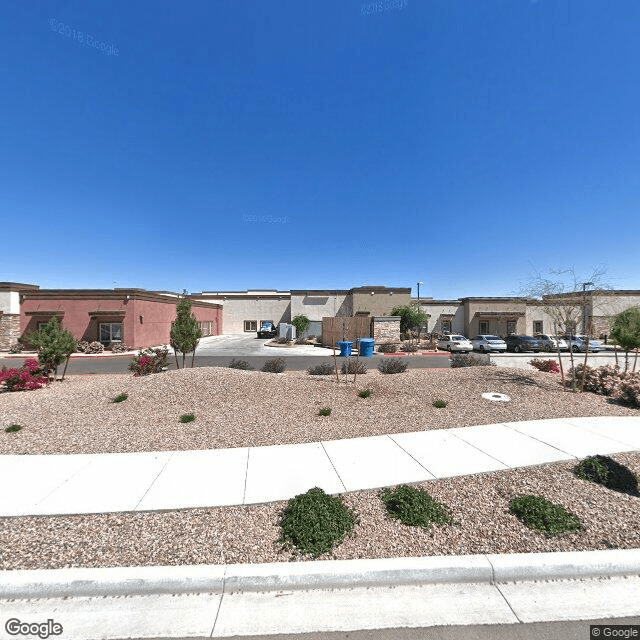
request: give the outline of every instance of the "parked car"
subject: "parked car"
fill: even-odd
[[[277,333],[277,329],[274,323],[270,321],[263,321],[257,333],[257,338],[272,338],[276,337]]]
[[[567,342],[572,352],[587,352],[587,336],[581,335],[573,335],[571,336],[564,336],[564,338]],[[588,350],[597,353],[601,351],[602,347],[601,343],[597,340],[589,338],[588,343]]]
[[[534,336],[540,342],[542,346],[542,350],[549,352],[553,352],[558,350],[563,351],[568,351],[569,347],[567,343],[564,339],[557,336],[553,336],[545,334],[538,334]]]
[[[438,348],[452,352],[457,352],[468,353],[473,350],[473,346],[469,339],[461,335],[446,335],[438,339]]]
[[[506,352],[507,346],[504,340],[502,340],[499,336],[491,335],[478,335],[471,340],[474,350],[477,350],[481,352],[497,351],[502,352]]]
[[[517,353],[532,351],[538,353],[542,348],[540,341],[533,337],[525,335],[509,335],[505,340],[508,351],[512,351]]]

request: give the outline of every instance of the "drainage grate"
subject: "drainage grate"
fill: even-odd
[[[485,399],[495,402],[508,402],[511,400],[510,397],[504,394],[497,393],[493,393],[489,392],[490,393],[483,393],[482,396]]]

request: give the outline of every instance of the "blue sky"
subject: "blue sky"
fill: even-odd
[[[640,4],[635,0],[402,0],[245,1],[93,3],[81,2],[4,3],[0,28],[0,133],[0,213],[2,234],[0,280],[36,283],[43,287],[138,287],[188,291],[266,288],[346,288],[368,284],[421,287],[421,296],[511,295],[536,271],[570,266],[586,276],[600,264],[614,288],[640,289],[640,37]]]

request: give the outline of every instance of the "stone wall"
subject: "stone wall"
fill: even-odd
[[[21,334],[20,329],[20,314],[10,314],[0,313],[0,351],[8,351],[11,345],[16,344]]]
[[[374,316],[373,321],[373,337],[376,344],[392,342],[396,343],[400,341],[400,316]]]

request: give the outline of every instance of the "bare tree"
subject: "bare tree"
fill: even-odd
[[[551,318],[556,336],[576,334],[579,326],[586,337],[584,364],[581,383],[583,387],[586,373],[586,365],[589,346],[590,328],[587,321],[587,311],[591,305],[591,315],[597,306],[598,296],[604,291],[611,288],[604,282],[605,268],[599,267],[594,269],[588,278],[579,278],[574,268],[562,269],[550,269],[547,277],[538,271],[521,289],[521,294],[538,299],[543,308],[545,314]],[[576,391],[575,365],[572,344],[569,348],[572,375],[571,384],[572,391]],[[558,342],[557,355],[560,366],[563,388],[565,378],[560,351]],[[591,287],[587,293],[586,286]]]

